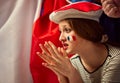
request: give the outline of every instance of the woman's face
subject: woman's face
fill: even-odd
[[[83,42],[84,39],[77,35],[74,31],[70,26],[67,21],[61,21],[59,24],[59,29],[61,33],[60,34],[59,40],[62,42],[63,47],[66,51],[68,54],[74,54],[78,52],[78,50],[80,50],[82,45],[80,45],[84,43]]]

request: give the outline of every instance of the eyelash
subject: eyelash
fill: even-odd
[[[59,30],[60,34],[61,32],[65,32],[68,33],[72,31],[72,29],[66,28],[64,28],[63,31]]]
[[[71,32],[72,29],[65,28],[64,31],[67,33]]]

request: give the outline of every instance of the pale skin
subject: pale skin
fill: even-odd
[[[101,0],[102,6],[102,8],[106,15],[113,18],[120,18],[120,0]]]
[[[41,58],[46,62],[41,64],[54,72],[57,76],[60,83],[83,83],[82,79],[79,73],[72,65],[68,56],[68,54],[73,54],[78,53],[80,56],[83,64],[86,69],[90,72],[94,71],[97,68],[103,63],[107,56],[107,51],[104,45],[102,44],[93,43],[90,41],[84,39],[80,37],[74,32],[66,21],[61,21],[59,24],[59,29],[61,33],[59,38],[63,45],[63,47],[58,47],[58,48],[51,42],[50,41],[46,42],[45,43],[44,45],[40,44],[40,47],[42,51],[42,53],[38,52],[37,53],[40,57]],[[75,41],[69,41],[65,38],[69,35],[73,35],[77,38],[76,39]]]

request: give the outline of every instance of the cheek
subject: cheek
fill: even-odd
[[[71,41],[76,41],[76,36],[72,35],[68,36],[67,36],[66,40],[67,38],[67,40],[73,42]]]

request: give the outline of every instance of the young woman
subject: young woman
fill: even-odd
[[[108,38],[106,34],[104,34],[104,30],[99,23],[99,18],[102,12],[101,8],[102,7],[98,5],[93,3],[87,2],[75,2],[77,3],[72,3],[69,5],[63,7],[53,12],[50,16],[50,20],[58,24],[59,25],[60,35],[59,39],[63,45],[63,48],[59,47],[57,48],[52,42],[48,41],[46,41],[44,45],[40,44],[40,47],[42,51],[42,53],[38,52],[36,53],[46,62],[43,65],[53,71],[58,77],[60,83],[119,83],[120,81],[119,76],[120,78],[120,48],[113,46],[108,43],[107,43]],[[69,54],[70,56],[72,54],[73,56],[69,58]]]

